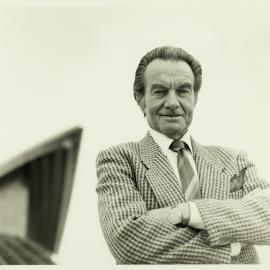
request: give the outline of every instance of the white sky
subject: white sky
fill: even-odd
[[[246,150],[256,163],[262,176],[269,180],[268,161],[270,129],[268,124],[270,110],[269,106],[270,88],[269,72],[270,52],[270,37],[269,2],[265,1],[178,1],[178,4],[154,5],[152,1],[147,1],[148,5],[137,5],[132,1],[128,1],[131,5],[122,6],[123,1],[99,1],[99,7],[90,6],[93,1],[36,1],[43,7],[17,7],[23,3],[33,6],[33,1],[9,1],[15,7],[0,8],[0,87],[2,95],[0,102],[0,122],[2,127],[0,135],[0,161],[2,162],[30,146],[74,125],[84,126],[84,133],[68,220],[59,256],[61,262],[68,265],[80,262],[84,265],[99,267],[109,266],[115,268],[113,259],[108,250],[99,226],[97,207],[95,164],[96,155],[99,150],[115,144],[131,140],[137,140],[144,136],[147,126],[138,107],[133,99],[132,88],[135,70],[141,57],[152,48],[164,45],[172,45],[184,48],[200,60],[203,70],[203,83],[192,127],[192,132],[197,141],[207,144],[217,144]],[[270,264],[269,247],[264,247],[259,250],[264,265]],[[0,1],[3,6],[7,1]],[[77,4],[86,6],[73,7]]]

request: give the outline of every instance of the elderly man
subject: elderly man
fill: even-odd
[[[181,48],[161,47],[148,52],[141,60],[136,72],[134,86],[134,96],[139,106],[146,117],[150,130],[141,141],[121,144],[100,152],[97,159],[97,172],[98,180],[97,191],[99,198],[98,206],[101,224],[108,245],[117,262],[121,264],[199,263],[259,263],[254,244],[270,244],[270,204],[269,185],[258,176],[254,165],[243,152],[215,146],[201,146],[188,134],[201,83],[202,73],[200,63]]]

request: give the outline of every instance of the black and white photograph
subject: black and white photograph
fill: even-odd
[[[233,264],[267,268],[270,264],[270,174],[268,170],[270,97],[269,65],[270,61],[270,2],[265,0],[243,1],[184,0],[174,1],[129,0],[25,1],[0,1],[0,87],[2,95],[0,102],[1,131],[0,138],[0,265],[43,265],[98,269],[116,269],[149,264],[158,269],[163,265],[175,268],[180,264],[199,268],[208,265],[215,267]]]

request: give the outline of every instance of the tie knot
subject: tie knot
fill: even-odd
[[[173,151],[175,152],[179,152],[181,150],[185,148],[185,143],[182,141],[178,139],[174,140],[171,144],[169,148]]]

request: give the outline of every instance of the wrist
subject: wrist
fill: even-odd
[[[189,203],[182,203],[180,207],[181,208],[182,216],[181,223],[186,226],[189,224],[190,218],[190,212],[191,214]]]
[[[188,203],[181,203],[176,206],[177,207],[172,208],[170,213],[168,217],[168,220],[171,224],[176,225],[180,223],[183,225],[187,226],[189,224],[190,216],[190,208]]]

